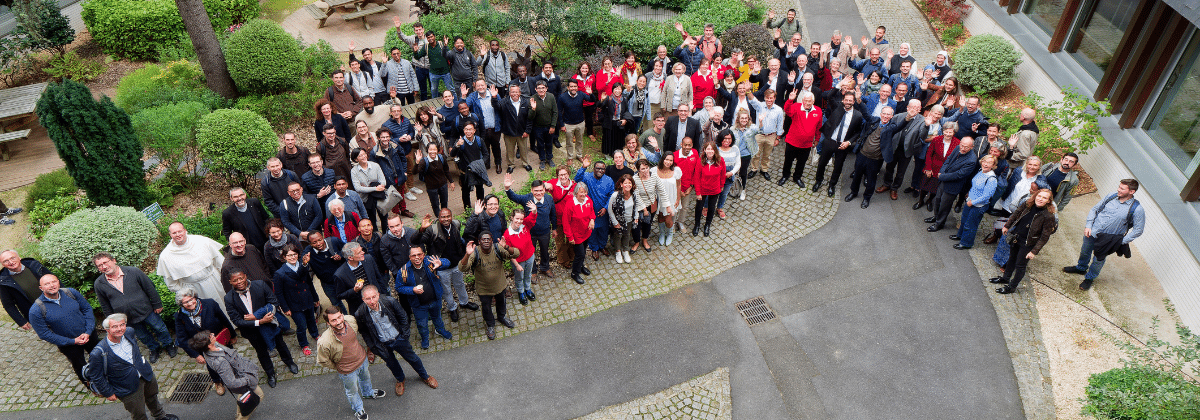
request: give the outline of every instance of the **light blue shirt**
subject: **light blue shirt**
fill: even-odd
[[[763,134],[776,134],[779,136],[784,136],[784,113],[782,107],[773,103],[765,103],[752,98],[751,102],[756,110],[758,120],[759,132]]]
[[[106,339],[110,348],[116,356],[131,364],[135,364],[133,357],[133,351],[131,343],[128,339],[123,339],[118,343],[114,342],[107,338]],[[141,373],[134,369],[135,373],[136,371],[141,378]]]
[[[1101,211],[1100,206],[1104,203],[1104,199],[1090,210],[1085,224],[1085,228],[1091,229],[1092,233],[1125,234],[1122,243],[1129,243],[1141,235],[1143,231],[1145,219],[1144,208],[1140,205],[1134,210],[1133,219],[1133,227],[1126,232],[1126,222],[1133,200],[1127,200],[1123,202],[1118,198],[1114,198],[1106,203]]]
[[[482,112],[483,123],[485,128],[494,129],[496,128],[496,122],[497,118],[491,102],[491,95],[485,96],[481,95],[476,92],[478,96],[478,102]]]
[[[399,333],[388,318],[383,315],[381,310],[376,310],[372,309],[368,306],[367,308],[370,315],[376,326],[380,341],[385,343],[393,341],[397,337]]]

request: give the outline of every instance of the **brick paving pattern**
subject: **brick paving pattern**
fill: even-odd
[[[727,368],[722,367],[708,374],[703,375],[660,392],[620,404],[601,409],[577,420],[627,420],[693,419],[716,420],[732,419],[732,410],[730,392],[729,373]]]
[[[900,44],[906,42],[910,44],[910,54],[916,58],[918,66],[914,66],[914,72],[933,61],[938,51],[943,50],[940,42],[931,30],[927,21],[922,12],[918,10],[911,0],[875,0],[871,1],[855,0],[864,23],[872,32],[868,34],[847,34],[852,36],[855,43],[859,43],[859,38],[863,35],[871,36],[875,28],[881,25],[887,27],[887,33],[885,37],[891,44],[894,51],[898,51]]]

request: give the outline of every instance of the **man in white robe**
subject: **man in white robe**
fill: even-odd
[[[172,241],[164,247],[158,259],[157,274],[163,277],[165,283],[171,290],[176,292],[186,285],[196,290],[199,298],[214,299],[221,307],[221,313],[225,313],[224,302],[225,292],[220,279],[220,268],[225,260],[221,250],[222,246],[214,240],[198,235],[189,235],[185,227],[178,221],[169,225],[169,234]]]

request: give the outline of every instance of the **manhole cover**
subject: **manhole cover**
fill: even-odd
[[[746,321],[751,326],[771,320],[777,317],[762,297],[756,297],[736,303],[735,306]]]
[[[206,373],[187,373],[181,378],[168,400],[171,402],[191,404],[202,402],[206,397],[212,384],[210,376]]]

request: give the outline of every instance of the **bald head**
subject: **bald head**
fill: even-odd
[[[1030,108],[1025,108],[1021,111],[1020,116],[1021,120],[1026,123],[1031,122],[1036,118],[1036,111]]]
[[[244,255],[246,250],[247,241],[241,233],[237,232],[233,232],[229,237],[229,241],[228,241],[231,252],[235,255]]]

